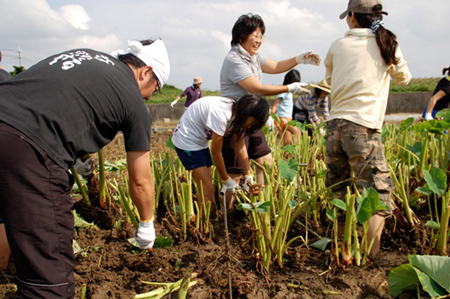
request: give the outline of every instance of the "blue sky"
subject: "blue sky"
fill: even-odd
[[[281,1],[259,0],[211,0],[207,1],[187,0],[94,0],[0,0],[2,15],[0,19],[0,49],[4,54],[2,66],[11,72],[13,65],[19,65],[18,52],[20,47],[23,65],[27,68],[50,55],[69,49],[87,47],[110,53],[114,50],[126,48],[126,40],[153,38],[161,38],[165,41],[171,63],[171,75],[168,83],[182,89],[190,85],[194,76],[202,76],[204,83],[202,87],[212,90],[219,89],[219,75],[223,59],[230,49],[231,28],[239,16],[249,12],[261,15],[266,25],[266,33],[260,53],[274,60],[282,60],[311,49],[318,53],[324,58],[331,43],[336,39],[342,37],[348,28],[345,21],[338,17],[347,7],[347,0],[285,0]],[[401,48],[414,78],[441,77],[442,68],[450,66],[448,19],[450,9],[449,0],[389,0],[384,0],[384,10],[390,14],[384,19],[385,26],[397,35]],[[300,65],[296,68],[301,72],[303,82],[318,82],[324,77],[325,69],[323,65],[317,67]],[[263,84],[281,84],[284,75],[264,75]]]

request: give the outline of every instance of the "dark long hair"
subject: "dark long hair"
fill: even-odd
[[[381,53],[383,59],[387,65],[398,65],[399,59],[395,55],[396,50],[398,46],[397,38],[395,34],[381,25],[376,32],[376,40]],[[372,14],[354,13],[356,19],[359,24],[364,28],[371,28],[372,22],[383,19],[383,14],[387,14],[382,11],[382,5],[377,3],[372,10]]]
[[[262,128],[265,124],[269,116],[269,104],[267,100],[261,96],[256,94],[246,94],[237,99],[233,104],[232,109],[232,116],[227,135],[228,134],[232,135],[237,133],[240,138],[244,135],[248,135]],[[251,128],[243,130],[243,126],[249,117],[255,117],[256,122]]]
[[[232,37],[231,46],[235,46],[246,40],[250,34],[256,30],[259,27],[263,36],[265,33],[265,25],[263,19],[259,15],[255,14],[248,13],[239,17],[239,18],[234,25],[232,29]]]
[[[450,67],[446,68],[444,68],[442,72],[444,76],[447,71],[447,75],[450,75]]]
[[[130,53],[126,53],[128,54],[119,55],[118,58],[118,59],[124,63],[129,64],[137,68],[141,67],[146,66],[146,63],[141,60],[141,59]],[[152,44],[155,40],[147,39],[149,40],[141,40],[140,43],[145,46]]]
[[[299,71],[295,69],[293,69],[286,73],[286,74],[284,78],[283,85],[286,85],[297,82],[301,82],[301,76]]]

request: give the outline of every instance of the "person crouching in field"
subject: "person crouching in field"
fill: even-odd
[[[192,104],[184,113],[174,131],[172,140],[179,158],[187,170],[191,170],[193,177],[202,196],[198,196],[199,200],[199,208],[202,212],[207,201],[211,203],[211,214],[213,218],[216,213],[216,208],[211,168],[213,160],[226,191],[234,192],[238,185],[227,173],[222,155],[223,140],[225,135],[234,136],[237,145],[236,150],[239,159],[246,173],[251,173],[247,151],[244,141],[244,137],[262,128],[269,117],[269,105],[267,100],[258,95],[252,94],[247,94],[235,100],[228,98],[214,96],[201,98]],[[209,141],[212,137],[211,145],[209,149]]]

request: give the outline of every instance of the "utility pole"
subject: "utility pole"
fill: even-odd
[[[2,55],[5,57],[9,57],[18,58],[19,60],[19,67],[22,67],[22,52],[19,45],[18,50],[6,49],[2,49],[2,52],[6,51],[9,52],[13,52],[17,53],[17,55],[5,54]]]

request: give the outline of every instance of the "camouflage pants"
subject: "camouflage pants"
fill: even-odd
[[[352,169],[355,177],[355,184],[360,192],[365,188],[374,187],[380,195],[380,199],[391,209],[390,192],[395,188],[384,156],[380,133],[373,129],[370,129],[346,120],[338,119],[328,121],[326,136],[327,176],[327,186],[330,186],[350,178]],[[343,199],[347,191],[347,187],[351,182],[349,182],[338,185],[332,189],[336,197]],[[390,214],[390,211],[379,211],[379,214]]]

